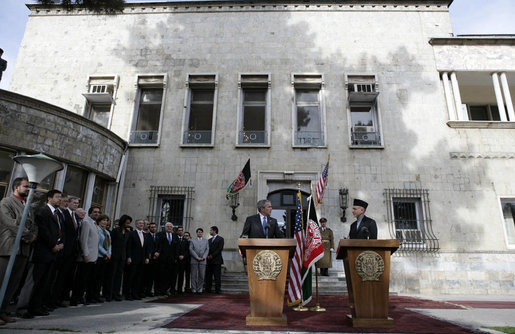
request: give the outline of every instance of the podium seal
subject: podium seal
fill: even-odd
[[[359,254],[355,261],[355,265],[357,274],[361,277],[362,281],[378,281],[380,277],[384,271],[384,262],[380,255],[373,251],[364,251]]]
[[[253,269],[257,276],[259,280],[276,280],[276,278],[282,270],[282,262],[279,256],[276,252],[269,250],[263,250],[258,252],[253,261]]]

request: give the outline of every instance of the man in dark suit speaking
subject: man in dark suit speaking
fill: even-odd
[[[270,201],[266,200],[260,200],[257,204],[258,214],[247,217],[243,229],[241,236],[251,238],[284,238],[283,234],[281,231],[275,218],[270,217],[272,210],[272,206]]]
[[[377,239],[377,226],[375,220],[365,216],[365,212],[368,205],[368,203],[364,201],[359,199],[355,199],[353,203],[352,212],[357,219],[351,226],[349,234],[349,239]]]

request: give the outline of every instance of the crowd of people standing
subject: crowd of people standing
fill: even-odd
[[[214,277],[214,293],[221,293],[221,270],[224,239],[218,235],[218,229],[215,225],[210,228],[211,239],[203,239],[203,228],[197,228],[195,239],[181,226],[175,226],[170,222],[166,223],[163,231],[157,232],[157,224],[144,219],[136,219],[133,226],[133,218],[125,214],[113,222],[97,205],[90,207],[87,212],[79,206],[80,198],[68,196],[55,189],[46,193],[47,204],[28,214],[19,251],[12,270],[8,286],[0,311],[0,324],[16,321],[6,312],[9,302],[16,301],[17,314],[27,318],[47,315],[58,307],[64,307],[125,300],[139,300],[144,297],[174,295],[187,292],[196,293],[211,292]],[[12,195],[0,201],[0,278],[4,278],[23,210],[30,188],[27,178],[18,178],[13,181]]]

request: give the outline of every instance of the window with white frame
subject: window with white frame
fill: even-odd
[[[400,250],[409,251],[437,251],[439,247],[437,239],[432,230],[432,224],[430,216],[428,190],[422,189],[385,189],[385,196],[388,204],[387,209],[387,214],[390,231],[392,237],[400,241]]]
[[[186,82],[187,88],[184,118],[183,129],[183,144],[188,145],[199,145],[210,146],[214,144],[214,133],[216,121],[216,112],[217,86],[218,78],[216,74],[190,74]]]
[[[323,93],[324,80],[322,74],[292,74],[292,81],[294,92],[293,117],[293,142],[294,146],[325,146],[324,124],[325,118],[324,112]]]
[[[350,138],[351,146],[378,146],[382,145],[377,105],[377,98],[379,94],[377,81],[375,75],[346,75],[346,84],[348,95],[348,107],[350,131]]]
[[[505,232],[508,245],[515,247],[515,198],[503,198],[500,200],[504,223]]]
[[[515,122],[515,113],[513,104],[511,94],[515,85],[515,76],[510,72],[459,71],[441,72],[441,77],[442,81],[449,114],[450,126],[460,126],[460,121],[476,121],[463,126],[471,127],[502,126],[507,126],[497,122]]]
[[[239,79],[239,96],[238,145],[269,145],[270,109],[270,88],[271,83],[269,74],[240,74]]]
[[[130,145],[155,145],[159,143],[162,116],[165,96],[167,75],[140,75],[138,78],[138,90],[136,100],[136,106],[130,138]]]
[[[112,110],[114,106],[114,101],[119,80],[117,76],[90,76],[88,82],[88,93],[81,94],[86,98],[86,105],[84,111],[84,117],[89,119],[106,128],[110,128]]]

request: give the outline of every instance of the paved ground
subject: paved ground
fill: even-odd
[[[485,329],[484,327],[499,327],[506,326],[515,327],[515,308],[502,309],[496,308],[491,308],[491,303],[507,301],[510,302],[515,302],[515,296],[491,296],[475,295],[471,296],[463,295],[439,295],[423,296],[409,295],[412,297],[442,301],[451,301],[456,304],[467,307],[467,309],[411,309],[425,315],[442,320],[468,328],[491,333],[501,333],[497,331]],[[471,301],[478,302],[475,307],[470,307],[465,303],[461,304],[455,301]],[[478,307],[483,303],[484,307]]]
[[[245,333],[240,331],[217,331],[174,329],[160,328],[165,324],[196,307],[195,305],[175,304],[147,303],[150,299],[140,301],[126,301],[56,309],[50,316],[28,319],[17,319],[16,323],[0,326],[0,334],[5,333],[13,334],[20,333],[26,334],[30,332],[45,333],[71,333],[75,332],[86,333],[168,333],[172,332],[191,333]],[[515,326],[515,309],[478,308],[476,304],[475,308],[459,309],[415,309],[420,313],[472,329],[480,329],[487,333],[483,326]],[[413,297],[442,301],[465,301],[494,302],[506,301],[515,302],[515,296],[419,296],[409,295]],[[259,332],[249,332],[255,334]]]

